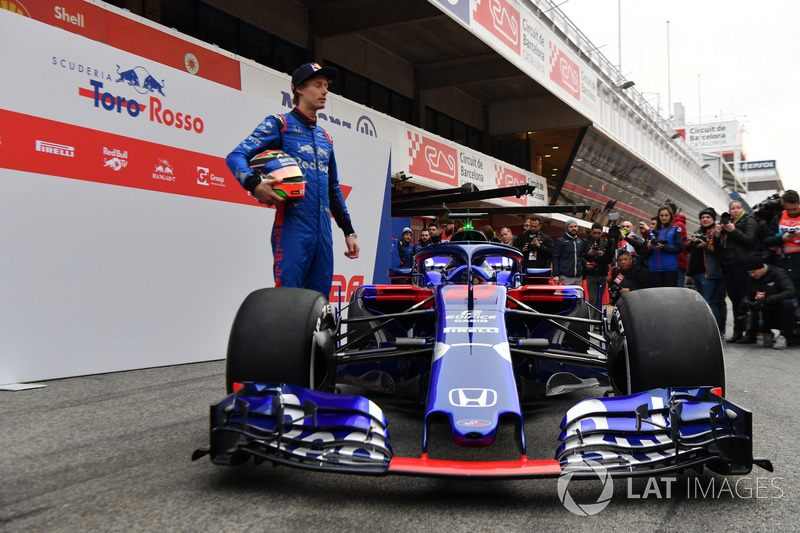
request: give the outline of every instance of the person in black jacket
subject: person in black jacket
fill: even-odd
[[[588,300],[591,306],[600,309],[602,304],[602,294],[608,283],[608,275],[609,265],[614,257],[614,252],[609,241],[604,237],[602,223],[593,223],[589,236],[584,242],[583,249],[584,275],[587,282]]]
[[[744,263],[744,267],[750,278],[748,284],[746,293],[742,300],[741,305],[743,311],[750,310],[750,331],[739,343],[747,344],[756,343],[755,335],[758,330],[763,331],[763,344],[765,348],[785,349],[793,328],[795,288],[792,282],[785,270],[779,267],[765,265],[760,254],[756,253],[748,257]],[[775,337],[771,329],[777,329],[781,332]]]
[[[522,271],[524,272],[528,268],[550,268],[553,252],[554,241],[545,233],[541,231],[542,227],[542,217],[535,215],[525,221],[527,228],[515,239],[513,245],[523,253]]]
[[[641,289],[647,287],[649,272],[638,263],[634,261],[630,253],[626,250],[619,250],[617,256],[617,266],[612,269],[609,282],[609,295],[611,303],[615,304],[622,295],[633,290]]]
[[[723,283],[726,292],[731,301],[734,314],[734,333],[726,342],[732,343],[740,341],[744,335],[746,316],[736,314],[740,309],[740,304],[743,297],[748,277],[743,265],[744,261],[751,253],[757,249],[758,223],[753,217],[744,212],[741,202],[733,200],[729,205],[729,218],[723,213],[720,218],[720,223],[715,226],[714,235],[714,246],[720,255]]]

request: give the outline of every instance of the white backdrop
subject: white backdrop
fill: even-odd
[[[13,52],[0,55],[0,69],[9,74],[0,87],[0,384],[224,358],[230,324],[239,304],[252,289],[273,285],[268,237],[275,211],[256,206],[245,194],[224,166],[224,157],[267,114],[281,110],[282,106],[41,23],[0,10],[0,49]],[[363,252],[360,260],[345,260],[342,233],[334,226],[336,275],[347,283],[372,281],[390,157],[390,144],[330,124],[343,186],[350,191],[347,201]],[[203,119],[202,134],[158,123],[145,111],[135,117],[93,105],[91,80],[103,82],[103,91],[151,105],[153,96],[165,107]],[[162,83],[163,94],[117,81],[125,69],[146,72]],[[208,174],[217,178],[216,187],[208,185]],[[200,162],[212,171],[200,175]]]

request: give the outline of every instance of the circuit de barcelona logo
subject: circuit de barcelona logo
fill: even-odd
[[[605,509],[610,502],[613,492],[613,480],[607,469],[595,461],[587,460],[578,463],[570,464],[564,468],[558,479],[557,488],[558,495],[560,500],[566,509],[575,514],[581,516],[591,516],[597,514]],[[575,472],[585,472],[587,467],[596,474],[603,486],[602,491],[600,495],[595,503],[577,503],[569,493],[569,484]]]

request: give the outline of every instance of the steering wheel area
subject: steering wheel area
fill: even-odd
[[[493,277],[482,268],[472,265],[461,265],[454,268],[446,274],[444,281],[447,283],[469,283],[471,279],[473,283],[484,283],[492,281]]]

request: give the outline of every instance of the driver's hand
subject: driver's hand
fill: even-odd
[[[283,180],[273,178],[261,182],[254,190],[253,195],[257,201],[270,207],[276,206],[284,201],[284,199],[274,192],[271,186]]]
[[[351,235],[345,238],[345,242],[347,247],[347,251],[345,251],[344,255],[349,258],[352,259],[358,258],[360,250],[356,237]]]

